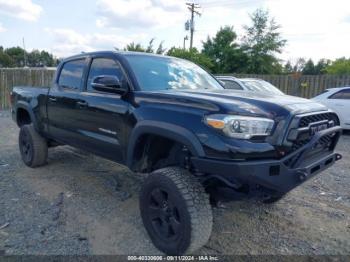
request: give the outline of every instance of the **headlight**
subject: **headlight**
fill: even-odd
[[[205,122],[210,126],[216,129],[220,130],[225,134],[230,137],[241,139],[249,139],[255,136],[267,136],[271,134],[272,129],[274,125],[274,121],[270,119],[264,118],[243,116],[227,115],[215,114],[217,115],[210,115],[205,118]]]

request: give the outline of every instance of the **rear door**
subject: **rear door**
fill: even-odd
[[[106,75],[117,76],[121,81],[126,83],[126,77],[119,62],[112,56],[96,56],[91,58],[90,66],[87,74],[87,78],[83,92],[79,93],[78,100],[80,104],[79,110],[80,128],[80,132],[83,138],[82,143],[86,149],[97,154],[121,163],[125,160],[126,144],[125,126],[127,121],[127,116],[129,109],[129,104],[127,100],[119,94],[97,91],[92,88],[91,83],[96,76]]]
[[[70,60],[64,63],[59,70],[57,79],[55,81],[49,92],[47,106],[49,126],[49,134],[58,141],[71,145],[76,145],[79,140],[79,127],[81,123],[78,112],[77,97],[82,88],[83,80],[86,69],[87,62],[87,58],[80,58],[78,59]]]
[[[326,99],[325,104],[336,112],[340,118],[342,126],[345,128],[349,129],[350,127],[350,89],[344,89],[332,95]]]

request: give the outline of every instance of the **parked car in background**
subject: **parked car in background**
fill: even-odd
[[[216,76],[217,79],[221,81],[224,85],[225,89],[241,90],[248,91],[258,92],[262,92],[270,94],[284,95],[284,93],[274,86],[268,82],[261,79],[249,78],[239,78],[241,79],[231,76]]]
[[[340,120],[341,126],[345,129],[350,129],[350,87],[340,87],[338,88],[333,88],[325,90],[324,92],[317,96],[313,98],[312,99],[321,103],[333,110],[338,114]]]

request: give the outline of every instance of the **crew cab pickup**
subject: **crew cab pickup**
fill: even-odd
[[[33,168],[47,164],[48,148],[61,145],[68,145],[82,149],[124,165],[133,171],[146,174],[139,198],[141,216],[145,227],[155,246],[166,254],[180,254],[191,253],[205,244],[210,237],[213,219],[209,194],[212,188],[225,187],[241,192],[253,192],[258,189],[268,193],[272,200],[276,200],[297,186],[334,164],[342,156],[334,152],[341,132],[337,115],[322,105],[309,100],[290,96],[237,91],[224,89],[220,82],[200,67],[190,62],[172,57],[130,52],[96,52],[80,54],[66,59],[60,63],[50,88],[25,87],[14,87],[12,93],[12,116],[20,128],[19,137],[19,148],[24,164]]]

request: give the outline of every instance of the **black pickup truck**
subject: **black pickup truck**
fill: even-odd
[[[14,87],[12,93],[12,116],[20,128],[19,147],[23,161],[28,167],[38,167],[47,163],[48,148],[61,145],[68,145],[82,149],[125,165],[132,171],[147,174],[140,195],[140,211],[144,225],[155,246],[167,254],[182,254],[192,252],[204,245],[209,239],[212,229],[212,213],[209,195],[213,188],[224,187],[240,192],[253,192],[261,189],[275,201],[292,189],[329,167],[342,157],[334,151],[341,132],[337,115],[320,104],[305,99],[288,96],[225,90],[215,78],[198,66],[187,61],[171,57],[129,52],[96,52],[82,54],[66,59],[59,64],[51,88],[23,87]]]

